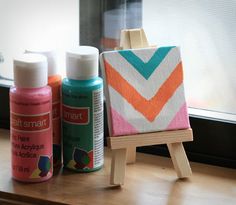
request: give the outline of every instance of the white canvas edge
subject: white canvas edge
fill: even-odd
[[[112,135],[112,129],[111,112],[110,107],[111,103],[110,102],[110,98],[109,93],[108,86],[106,78],[105,69],[104,61],[104,57],[103,57],[106,52],[102,52],[99,57],[100,64],[101,68],[101,71],[104,83],[104,89],[105,99],[107,115],[108,126],[109,134],[110,138]]]

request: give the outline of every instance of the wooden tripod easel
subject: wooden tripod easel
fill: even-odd
[[[173,164],[179,178],[189,177],[192,173],[182,142],[191,141],[193,140],[192,130],[190,128],[185,130],[165,131],[157,132],[124,136],[108,137],[108,146],[112,151],[112,158],[111,169],[110,184],[115,185],[120,185],[124,184],[125,172],[126,163],[134,163],[136,159],[136,147],[163,144],[167,144]],[[120,47],[116,48],[120,50],[125,49],[129,49],[150,47],[147,40],[145,33],[143,29],[133,29],[129,30],[122,30],[121,34]]]

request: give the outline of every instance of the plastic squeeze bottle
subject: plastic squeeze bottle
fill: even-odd
[[[63,159],[64,167],[79,172],[88,172],[97,170],[102,167],[104,162],[103,143],[103,86],[103,80],[98,75],[98,57],[99,53],[97,48],[86,46],[81,46],[72,51],[68,51],[66,54],[66,70],[67,78],[64,79],[62,83],[62,113],[63,123],[62,121],[63,128]]]
[[[61,80],[62,82],[61,75],[60,76],[59,73],[57,64],[56,53],[55,51],[48,49],[28,49],[27,48],[26,53],[36,53],[44,55],[47,59],[48,65],[48,85],[51,87],[52,91],[52,104],[53,132],[53,164],[54,168],[59,167],[62,165],[61,140]]]
[[[14,60],[14,85],[16,86],[10,88],[10,127],[11,149],[12,177],[17,180],[24,182],[39,182],[47,180],[53,175],[52,158],[52,101],[51,88],[47,84],[47,61],[44,56],[36,54],[24,54]]]

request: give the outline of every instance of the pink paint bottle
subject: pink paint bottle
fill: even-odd
[[[14,81],[15,87],[10,88],[10,113],[11,119],[10,121],[12,161],[12,177],[18,181],[27,182],[39,182],[47,180],[52,177],[53,170],[52,161],[52,99],[51,88],[47,84],[47,61],[44,56],[37,54],[24,54],[18,58],[14,59]]]

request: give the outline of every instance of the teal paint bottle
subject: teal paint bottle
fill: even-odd
[[[97,170],[103,166],[104,160],[104,146],[103,141],[104,137],[103,124],[103,80],[98,75],[98,56],[99,54],[98,49],[88,46],[79,46],[76,50],[70,51],[66,53],[66,70],[67,78],[63,79],[62,86],[62,114],[63,120],[62,124],[63,134],[63,159],[64,167],[79,172],[89,172]]]

